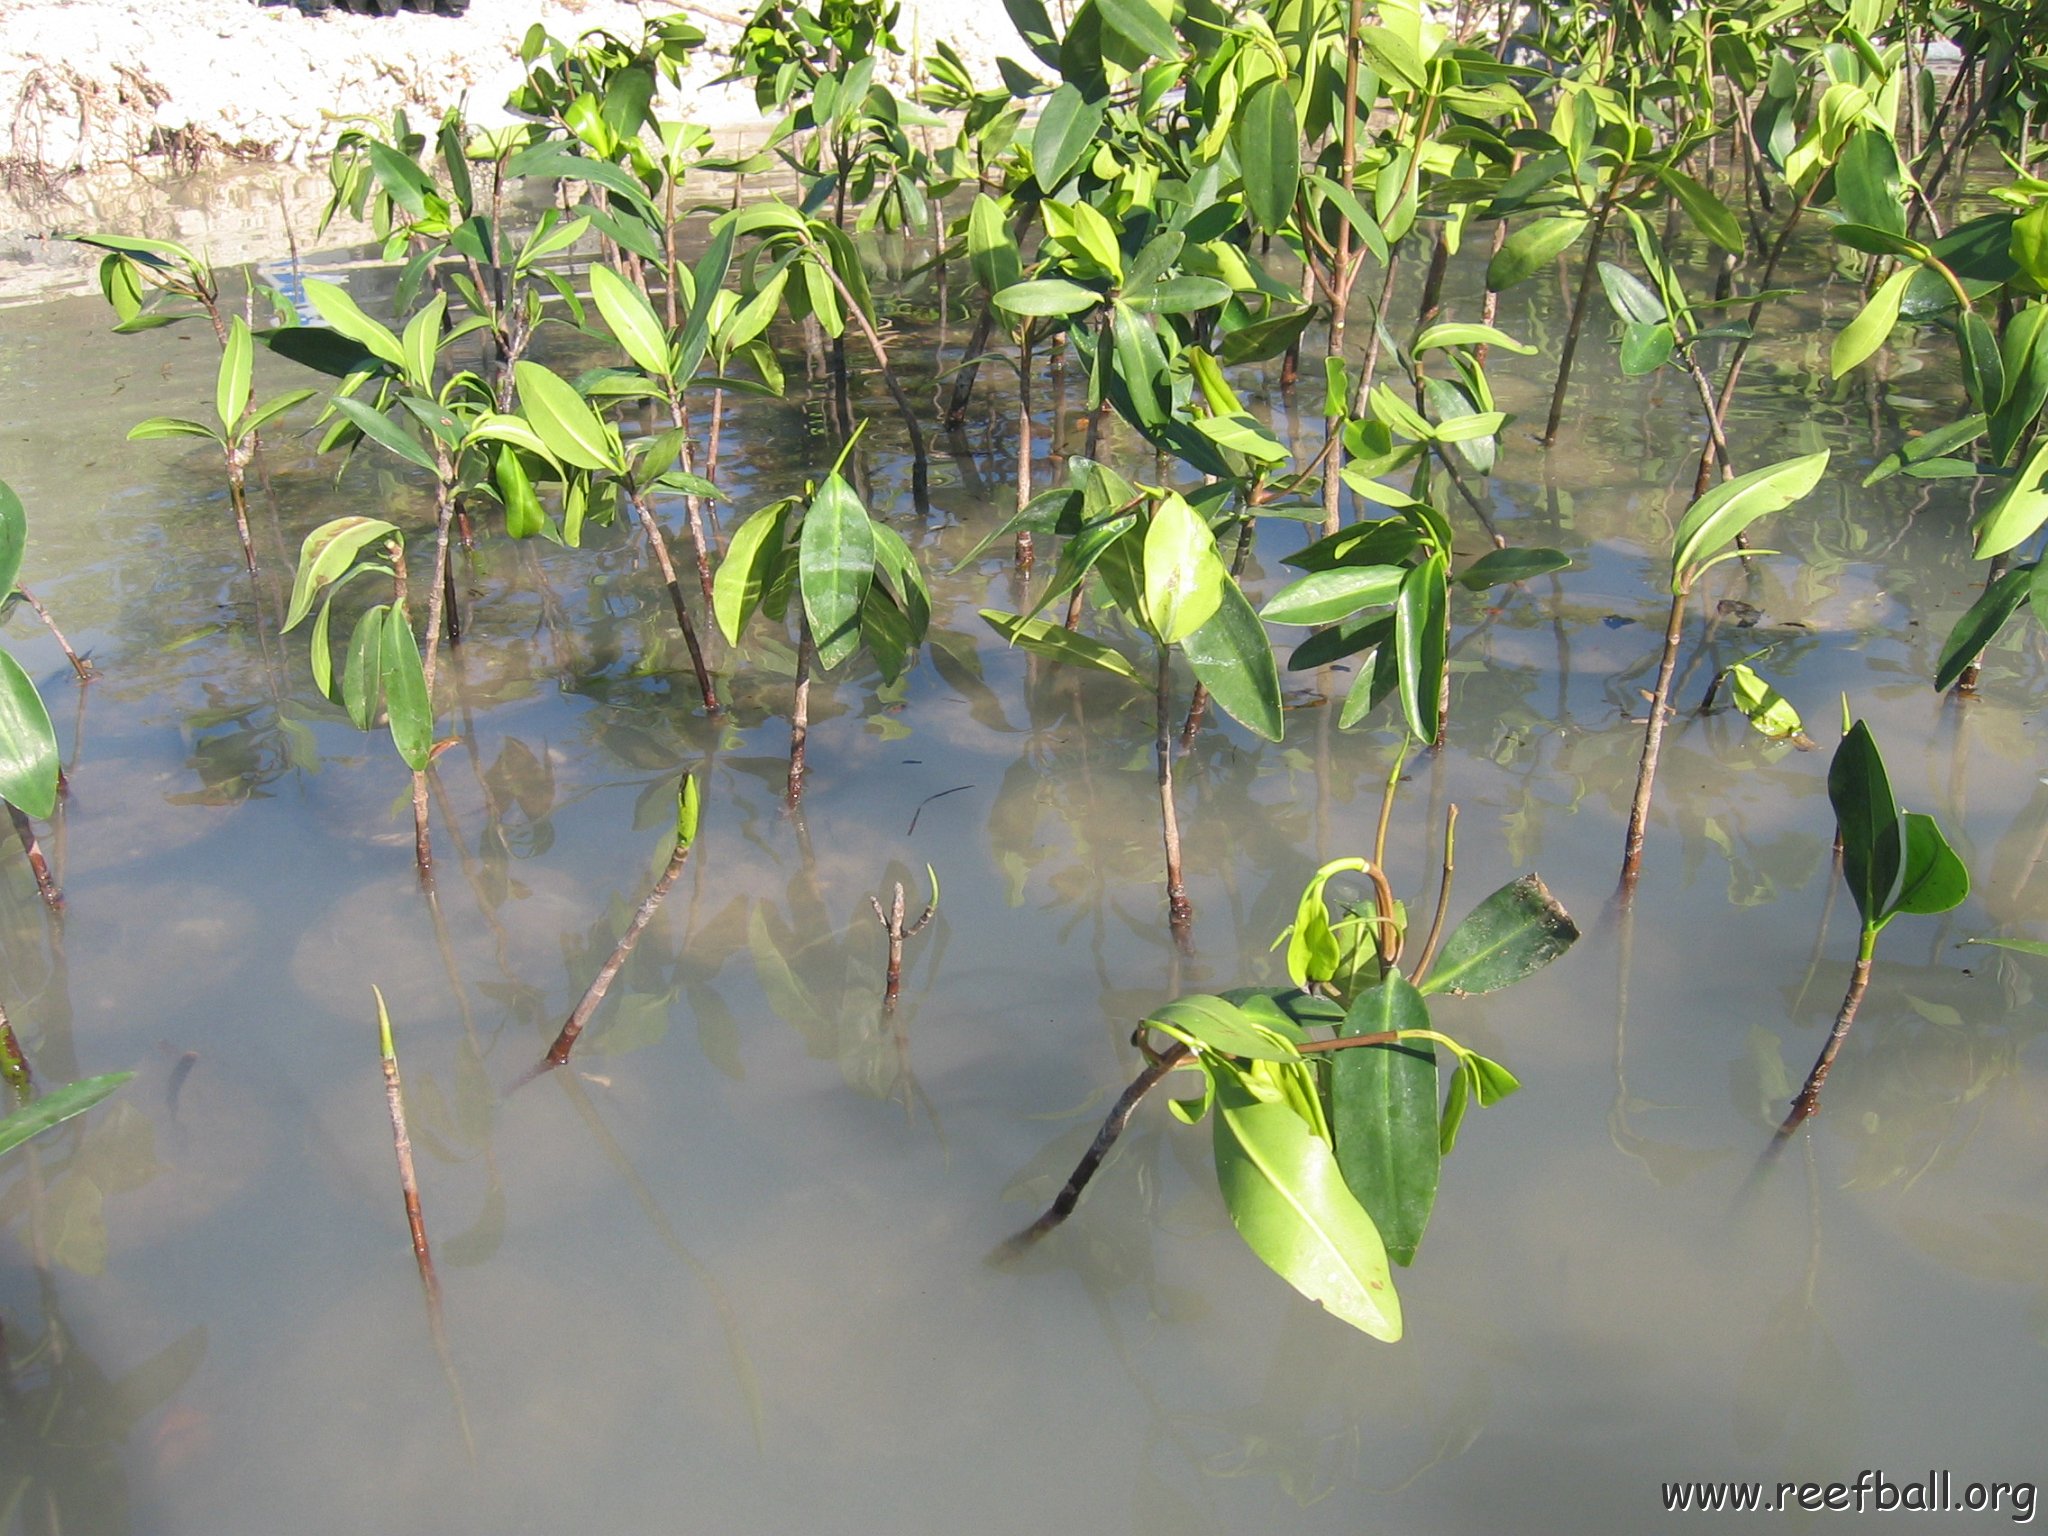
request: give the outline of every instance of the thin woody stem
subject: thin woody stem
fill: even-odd
[[[1777,1130],[1778,1139],[1787,1138],[1818,1110],[1821,1091],[1851,1027],[1867,987],[1873,963],[1876,931],[1866,928],[1863,932],[1850,982],[1833,1028],[1816,1062],[1785,1120]]]
[[[45,607],[30,591],[26,586],[17,583],[15,590],[31,608],[51,633],[74,669],[81,682],[90,682],[94,675],[92,664],[83,658],[74,650]]]

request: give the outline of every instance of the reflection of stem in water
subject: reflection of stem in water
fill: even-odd
[[[744,1400],[757,1447],[763,1443],[763,1407],[754,1368],[741,1339],[738,1322],[729,1298],[708,1267],[681,1242],[675,1230],[595,1108],[575,1073],[558,1073],[553,1075],[608,1159],[626,1183],[629,1191],[663,1243],[702,1282],[720,1321],[734,1373]]]
[[[1834,840],[1829,881],[1820,924],[1803,978],[1790,1010],[1790,1016],[1796,1024],[1806,996],[1823,957],[1825,944],[1842,879],[1843,843],[1838,827]]]

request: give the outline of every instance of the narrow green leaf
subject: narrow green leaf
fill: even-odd
[[[4,600],[15,589],[25,548],[26,534],[26,512],[18,495],[5,481],[0,481],[0,600]]]
[[[2008,552],[2032,537],[2048,519],[2048,489],[2044,489],[2044,479],[2048,479],[2048,436],[2044,436],[1993,504],[1982,515],[1976,527],[1974,550],[1977,559],[1989,559]]]
[[[1011,284],[995,293],[994,302],[999,309],[1019,317],[1063,317],[1094,308],[1103,298],[1102,294],[1067,280],[1054,278],[1034,280]]]
[[[968,251],[971,268],[984,293],[991,296],[1018,283],[1022,275],[1021,257],[1002,205],[986,193],[977,193],[969,213],[967,228]]]
[[[1302,154],[1293,95],[1285,81],[1269,77],[1240,102],[1234,128],[1246,202],[1260,230],[1268,235],[1281,232],[1292,216],[1299,183]]]
[[[377,605],[367,610],[358,621],[350,639],[344,659],[340,701],[356,730],[367,731],[373,727],[382,702],[382,663],[383,629],[390,605]]]
[[[1866,723],[1858,719],[1844,737],[1831,762],[1827,786],[1843,844],[1843,873],[1865,927],[1882,922],[1899,873],[1902,856],[1900,814],[1882,758]]]
[[[253,379],[253,341],[248,327],[239,315],[230,315],[227,336],[218,367],[216,385],[216,409],[224,431],[232,434],[248,407]]]
[[[331,329],[361,346],[377,358],[397,369],[404,368],[404,356],[398,337],[390,330],[364,313],[347,292],[339,286],[321,279],[307,278],[303,285],[309,303]]]
[[[326,522],[309,533],[302,543],[292,595],[283,627],[287,632],[303,620],[320,590],[343,575],[364,547],[399,534],[396,525],[381,519],[352,515]]]
[[[59,777],[59,753],[54,729],[35,685],[11,654],[0,648],[0,797],[32,818],[45,819],[54,813]]]
[[[1555,549],[1514,547],[1493,550],[1472,563],[1457,578],[1460,585],[1475,592],[1491,587],[1521,582],[1571,566],[1570,557]]]
[[[1411,1265],[1426,1228],[1437,1192],[1441,1161],[1438,1115],[1438,1057],[1433,1043],[1421,1040],[1399,1045],[1357,1047],[1332,1053],[1330,1065],[1330,1117],[1337,1161],[1349,1189],[1373,1219],[1395,1264]],[[1431,1027],[1425,998],[1396,970],[1379,984],[1357,995],[1337,1033],[1339,1038]]]
[[[1214,1138],[1218,1182],[1233,1221],[1253,1252],[1303,1294],[1370,1336],[1392,1343],[1402,1336],[1401,1315],[1382,1240],[1365,1210],[1348,1191],[1330,1148],[1288,1104],[1255,1098],[1238,1073],[1220,1072]]]
[[[402,458],[431,473],[438,473],[438,466],[432,453],[417,439],[391,419],[364,402],[348,395],[334,395],[329,402],[367,437]]]
[[[198,437],[220,444],[221,436],[213,429],[188,419],[165,417],[153,417],[138,423],[129,429],[127,436],[128,441],[140,441],[179,437]]]
[[[1406,567],[1391,565],[1342,566],[1312,573],[1286,585],[1269,600],[1259,615],[1265,622],[1307,626],[1345,618],[1365,608],[1392,605],[1400,596]]]
[[[433,742],[433,717],[417,642],[403,616],[392,611],[382,626],[382,681],[391,738],[402,759],[415,772],[423,772],[430,761]]]
[[[1427,746],[1435,741],[1441,721],[1441,692],[1446,660],[1446,556],[1439,550],[1419,566],[1409,568],[1403,576],[1395,607],[1395,653],[1399,674],[1400,695],[1408,728],[1417,741]]]
[[[1145,53],[1163,60],[1175,60],[1181,56],[1182,49],[1169,18],[1147,0],[1096,0],[1104,26]]]
[[[1760,516],[1782,510],[1805,496],[1816,486],[1829,461],[1830,451],[1823,451],[1762,467],[1711,488],[1684,512],[1674,538],[1671,590],[1674,594],[1686,590],[1701,568]]]
[[[400,339],[407,382],[419,397],[433,399],[435,365],[442,339],[442,327],[447,308],[447,299],[437,292],[406,325]]]
[[[1976,661],[2021,604],[2027,600],[2037,581],[2037,562],[2010,569],[1980,595],[1952,629],[1940,652],[1934,683],[1935,690],[1943,692],[1954,686],[1965,670]]]
[[[52,1091],[0,1119],[0,1155],[12,1150],[37,1134],[94,1107],[136,1074],[124,1071],[79,1080]]]
[[[1212,994],[1191,994],[1167,1003],[1147,1016],[1146,1023],[1211,1051],[1248,1059],[1290,1063],[1302,1059],[1292,1043],[1252,1020],[1233,1003]]]
[[[1086,666],[1136,682],[1140,681],[1138,673],[1128,658],[1108,645],[1045,620],[1028,619],[994,610],[980,610],[980,616],[1011,644],[1056,660]]]
[[[1538,876],[1529,873],[1488,895],[1447,937],[1431,972],[1420,985],[1424,993],[1480,994],[1500,990],[1550,963],[1577,941],[1580,930]]]
[[[1835,337],[1830,356],[1830,373],[1837,378],[1844,376],[1870,357],[1884,344],[1897,324],[1901,307],[1909,284],[1920,269],[1916,267],[1902,267],[1885,280],[1851,322]]]
[[[1694,225],[1706,238],[1725,251],[1739,255],[1746,250],[1741,226],[1734,215],[1718,197],[1692,177],[1672,167],[1660,164],[1655,167],[1656,178],[1671,192]]]
[[[1043,193],[1051,195],[1065,183],[1093,142],[1103,123],[1107,100],[1086,101],[1075,85],[1063,83],[1048,97],[1031,135],[1031,153],[1035,180]]]
[[[1417,356],[1438,348],[1484,346],[1524,356],[1537,354],[1538,348],[1521,342],[1492,326],[1469,322],[1441,322],[1426,327],[1417,335],[1411,350]]]
[[[859,648],[861,610],[874,576],[876,549],[870,516],[849,484],[835,471],[820,485],[803,517],[798,540],[798,577],[802,601],[811,626],[820,665],[829,671]]]

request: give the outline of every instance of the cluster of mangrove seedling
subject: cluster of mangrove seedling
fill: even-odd
[[[984,370],[1015,375],[1014,503],[980,548],[1012,561],[1023,598],[982,618],[1034,657],[1117,677],[1151,696],[1167,925],[1192,944],[1173,771],[1214,712],[1273,742],[1286,735],[1283,672],[1313,680],[1345,730],[1384,717],[1406,747],[1438,748],[1457,697],[1449,661],[1460,602],[1565,567],[1557,550],[1511,547],[1495,529],[1493,476],[1511,438],[1486,368],[1493,353],[1535,351],[1496,324],[1498,296],[1555,270],[1569,298],[1541,442],[1566,434],[1573,367],[1590,337],[1631,376],[1670,370],[1700,414],[1697,475],[1670,537],[1669,621],[1647,715],[1620,882],[1633,895],[1690,601],[1710,569],[1765,557],[1746,537],[1756,519],[1796,507],[1831,469],[1825,451],[1747,466],[1728,430],[1745,362],[1782,299],[1797,235],[1829,235],[1839,276],[1868,295],[1832,348],[1838,377],[1879,358],[1899,324],[1937,327],[1956,338],[1967,414],[1898,446],[1868,477],[1965,478],[1996,491],[1974,528],[1989,579],[1943,651],[1936,687],[1975,687],[1984,648],[2023,601],[2048,622],[2048,576],[2013,557],[2048,523],[2048,182],[2039,179],[2044,17],[2032,8],[1843,0],[1716,0],[1697,6],[1460,7],[1445,21],[1410,0],[1086,0],[1059,26],[1037,0],[1005,0],[1027,50],[988,85],[938,42],[908,91],[889,0],[764,5],[730,55],[775,125],[762,149],[735,155],[665,109],[663,90],[706,39],[681,17],[650,23],[641,38],[528,36],[514,126],[351,122],[333,147],[329,217],[368,221],[395,286],[387,308],[314,278],[290,295],[249,278],[238,300],[199,256],[168,241],[93,235],[121,331],[199,319],[220,344],[215,421],[154,418],[130,435],[203,437],[218,446],[259,609],[265,600],[244,477],[312,390],[254,400],[259,350],[330,379],[311,432],[322,454],[380,453],[420,488],[417,517],[346,515],[306,533],[280,629],[308,620],[313,680],[363,730],[384,722],[412,778],[416,862],[432,882],[429,779],[441,732],[439,661],[471,626],[456,556],[496,537],[577,548],[615,522],[644,544],[683,648],[641,660],[709,718],[751,667],[790,680],[788,807],[804,797],[811,688],[836,674],[901,680],[931,633],[933,602],[917,549],[897,531],[874,445],[892,431],[923,513],[934,445],[955,455]],[[1386,1258],[1411,1259],[1465,1104],[1497,1100],[1513,1078],[1430,1027],[1427,996],[1492,990],[1555,956],[1576,931],[1533,879],[1502,890],[1402,973],[1403,923],[1377,855],[1317,875],[1287,943],[1292,988],[1179,998],[1148,1016],[1140,1039],[1165,1038],[1046,1225],[1063,1216],[1140,1095],[1177,1066],[1203,1078],[1184,1119],[1214,1110],[1218,1182],[1251,1247],[1300,1288],[1382,1338],[1400,1329]],[[1829,781],[1863,933],[1856,983],[1791,1123],[1811,1113],[1889,917],[1955,905],[1968,879],[1929,818],[1898,814],[1866,728],[1847,731]],[[824,447],[727,528],[721,462],[731,396],[784,396],[797,372],[818,385]],[[0,796],[31,819],[53,809],[57,753],[33,686],[0,651]],[[964,353],[941,346],[930,410],[912,400],[896,283],[905,265],[970,332]],[[1040,375],[1085,379],[1085,441],[1041,448]],[[1798,734],[1791,707],[1746,663],[1727,669],[1729,697],[1766,733]],[[1256,545],[1293,523],[1292,579],[1257,602],[1245,585]],[[1270,385],[1322,428],[1311,448],[1291,447],[1246,400]],[[1997,149],[2011,168],[1984,210],[1954,221],[1965,167]],[[1485,261],[1477,313],[1448,314],[1451,263],[1471,246]],[[674,858],[622,943],[629,949],[689,850],[697,809],[688,792]],[[1348,868],[1375,897],[1330,919],[1324,889]],[[18,565],[20,509],[0,498],[0,587]],[[625,955],[623,947],[548,1054],[559,1063]],[[900,887],[886,928],[894,989],[906,927]],[[793,177],[794,194],[746,200],[744,181]],[[1397,312],[1397,275],[1419,270],[1420,303]],[[1305,632],[1281,659],[1268,626]],[[1455,1059],[1441,1107],[1439,1047]]]

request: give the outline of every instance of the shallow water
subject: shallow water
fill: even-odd
[[[0,1195],[0,1310],[11,1364],[0,1488],[23,1531],[258,1533],[291,1530],[1636,1531],[1661,1518],[1660,1483],[1681,1479],[2034,1478],[2048,1330],[2048,1239],[2037,1188],[2047,1149],[2033,961],[1961,943],[1993,932],[2048,938],[2039,632],[2015,623],[1967,706],[1929,687],[1941,641],[1976,583],[1954,482],[1856,484],[1905,429],[1947,418],[1957,383],[1932,332],[1844,386],[1816,371],[1855,295],[1817,272],[1750,363],[1732,437],[1745,466],[1828,445],[1836,464],[1806,507],[1764,525],[1780,556],[1709,578],[1681,662],[1688,711],[1716,667],[1753,651],[1825,746],[1799,754],[1724,714],[1675,722],[1634,918],[1607,913],[1663,618],[1662,553],[1697,451],[1685,390],[1615,377],[1605,348],[1586,347],[1563,442],[1533,445],[1560,325],[1554,284],[1502,312],[1542,353],[1489,365],[1517,425],[1487,495],[1509,541],[1565,548],[1571,569],[1484,601],[1459,594],[1448,747],[1409,762],[1389,852],[1411,906],[1432,900],[1443,808],[1461,807],[1455,910],[1535,867],[1588,931],[1564,961],[1512,992],[1442,1006],[1438,1023],[1518,1072],[1525,1091],[1468,1123],[1417,1266],[1401,1274],[1408,1338],[1377,1345],[1298,1298],[1243,1248],[1216,1197],[1207,1139],[1149,1104],[1070,1224],[1016,1266],[984,1262],[1056,1190],[1134,1065],[1130,1025],[1177,990],[1277,979],[1268,947],[1317,862],[1367,850],[1396,741],[1383,716],[1348,734],[1297,675],[1284,745],[1212,726],[1180,767],[1196,953],[1177,957],[1164,928],[1148,700],[1110,679],[1043,676],[974,617],[1016,596],[1001,560],[954,569],[999,516],[1012,469],[1008,402],[984,398],[920,519],[877,391],[872,506],[924,552],[935,582],[935,642],[898,689],[855,667],[817,687],[803,827],[780,810],[789,654],[755,638],[733,661],[729,719],[702,719],[658,584],[617,529],[578,552],[489,538],[459,567],[470,628],[451,665],[436,788],[438,919],[413,881],[405,774],[384,735],[358,735],[311,687],[304,635],[274,636],[289,559],[305,530],[347,509],[423,523],[418,488],[365,458],[340,477],[293,434],[273,442],[255,507],[262,594],[243,575],[220,474],[205,452],[122,440],[130,422],[208,399],[214,347],[190,327],[115,338],[96,299],[10,309],[0,330],[0,469],[31,509],[26,579],[102,674],[82,695],[52,642],[18,606],[3,634],[52,702],[73,790],[48,843],[70,902],[55,928],[14,851],[0,861],[3,998],[44,1081],[137,1068],[114,1102],[11,1159]],[[1939,816],[1977,879],[1957,913],[1896,923],[1816,1125],[1755,1185],[1756,1159],[1831,1021],[1855,946],[1848,901],[1831,898],[1825,751],[1841,691],[1873,722],[1904,804]],[[645,891],[682,770],[701,774],[704,830],[684,876],[577,1051],[576,1067],[516,1089]],[[430,1338],[393,1177],[369,984],[390,1000],[446,1299],[446,1362]],[[721,475],[742,513],[830,463],[816,411],[795,400],[738,409]],[[902,1009],[880,1012],[883,937],[867,902],[901,878],[919,909],[929,862],[944,886],[939,918],[908,947]],[[1041,392],[1040,442],[1078,443],[1079,378]],[[934,338],[904,317],[899,351],[927,400]],[[1296,533],[1264,531],[1251,585],[1270,592]]]

